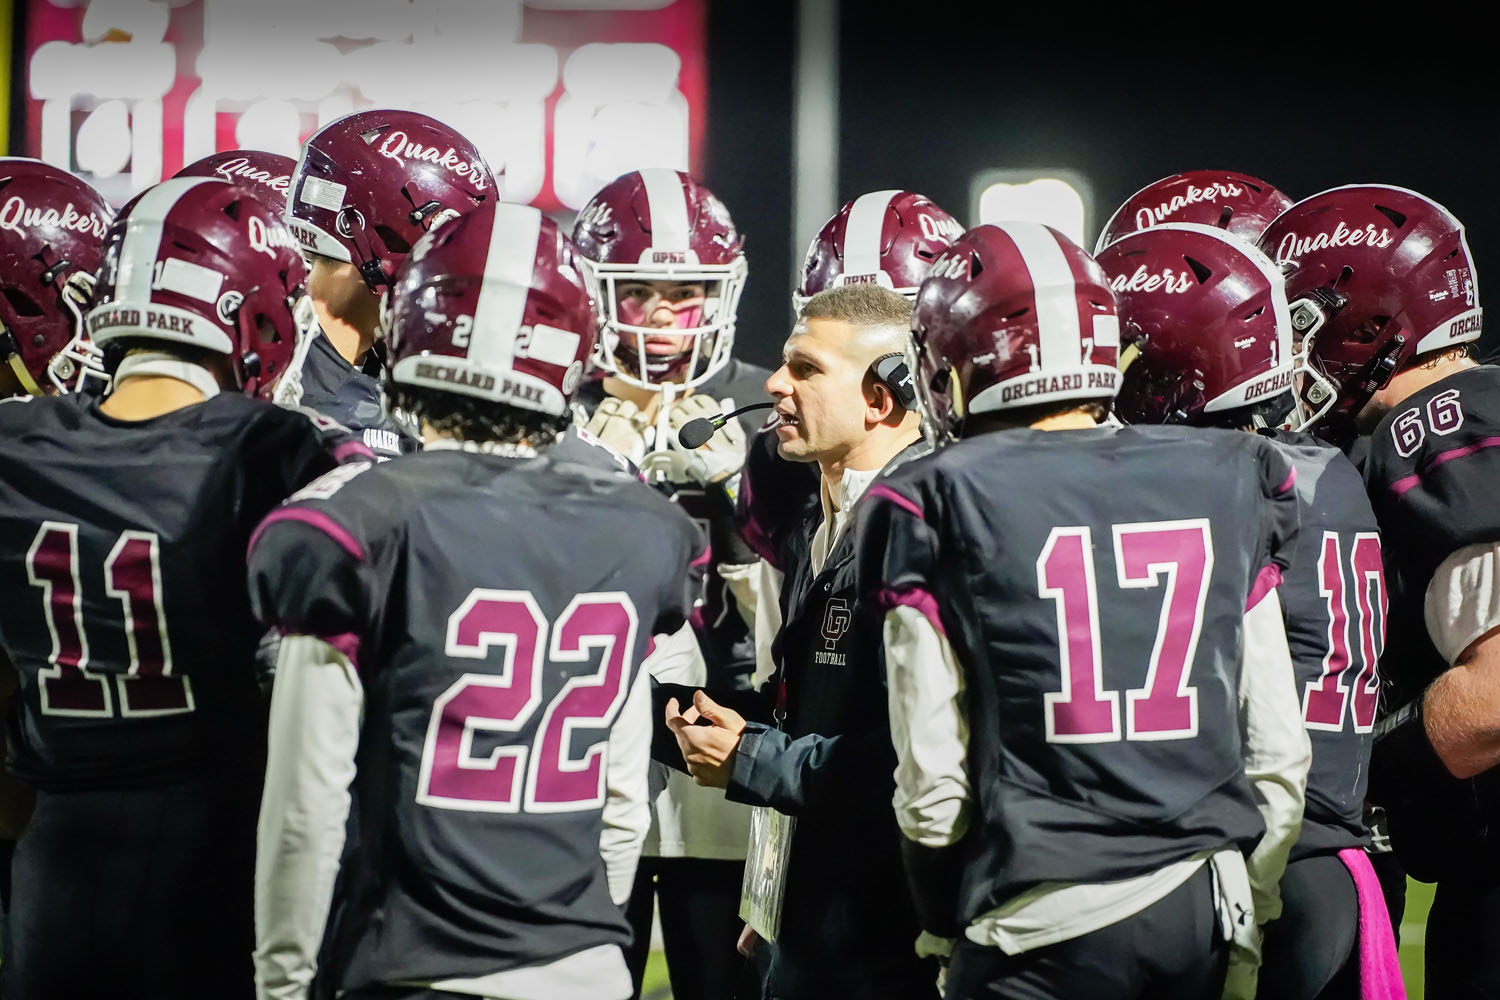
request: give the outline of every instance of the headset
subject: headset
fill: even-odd
[[[870,370],[876,380],[886,386],[898,403],[906,410],[915,410],[917,400],[914,380],[903,353],[893,351],[878,358],[872,364]]]

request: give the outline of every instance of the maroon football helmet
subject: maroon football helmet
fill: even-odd
[[[290,157],[258,150],[235,149],[215,153],[192,163],[180,170],[174,177],[217,177],[244,187],[279,212],[285,209],[292,175],[298,163]]]
[[[925,196],[908,191],[886,190],[865,194],[845,204],[822,228],[808,248],[797,289],[792,294],[793,309],[798,314],[811,296],[829,288],[855,283],[874,283],[914,300],[917,288],[934,260],[963,232],[963,225]]]
[[[1119,329],[1115,298],[1100,265],[1065,236],[1047,226],[1026,222],[1010,222],[999,225],[981,225],[965,233],[935,262],[919,289],[912,322],[917,358],[917,390],[922,401],[929,437],[942,442],[959,436],[967,415],[1073,400],[1106,400],[1117,393]]]
[[[495,179],[476,148],[459,133],[431,117],[410,111],[370,110],[352,113],[320,129],[307,139],[293,177],[286,220],[307,251],[356,265],[373,293],[391,284],[394,274],[417,241],[439,221],[497,199]]]
[[[1292,199],[1268,183],[1252,176],[1228,171],[1200,170],[1177,174],[1152,183],[1128,198],[1106,224],[1095,247],[1096,254],[1125,234],[1169,222],[1194,223],[1224,229],[1252,243],[1256,241],[1274,218],[1292,204]]]
[[[186,178],[164,181],[128,202],[108,232],[95,307],[88,314],[89,333],[102,348],[116,341],[157,341],[187,345],[229,356],[239,386],[247,394],[264,393],[287,366],[300,331],[296,316],[309,314],[297,308],[305,293],[306,269],[296,241],[277,213],[236,185],[214,179]]]
[[[1098,263],[1108,277],[1118,302],[1122,343],[1119,365],[1123,373],[1114,412],[1128,423],[1213,425],[1219,415],[1282,398],[1288,405],[1292,379],[1291,324],[1283,277],[1273,262],[1251,244],[1220,229],[1192,224],[1166,224],[1123,236],[1098,255]],[[1285,413],[1285,407],[1265,422],[1275,423]]]
[[[603,323],[596,362],[604,370],[634,384],[654,388],[670,382],[692,387],[704,381],[727,365],[733,344],[738,302],[747,272],[742,239],[724,205],[704,186],[683,172],[655,168],[624,174],[599,191],[578,216],[572,233],[594,285]],[[660,281],[704,283],[704,297],[669,305],[677,324],[667,328],[648,325],[649,317],[632,293],[647,283]],[[648,337],[683,336],[687,347],[667,353],[653,353]]]
[[[91,299],[93,276],[103,260],[103,240],[114,212],[97,192],[72,174],[39,160],[5,156],[0,161],[0,286],[0,355],[29,394],[76,391],[88,376],[104,377],[100,356],[85,335],[82,311]]]
[[[395,383],[475,397],[556,416],[565,416],[596,341],[597,315],[576,247],[552,221],[530,206],[494,202],[439,228],[417,246],[397,278],[387,336],[393,363],[391,378]]]
[[[1294,358],[1298,376],[1298,426],[1331,425],[1330,433],[1339,436],[1377,390],[1414,356],[1476,340],[1481,334],[1481,312],[1476,273],[1462,224],[1442,206],[1415,192],[1387,185],[1355,185],[1331,189],[1297,203],[1276,219],[1261,238],[1260,248],[1286,271],[1294,336],[1300,339]]]

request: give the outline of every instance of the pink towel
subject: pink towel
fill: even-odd
[[[1405,1000],[1406,996],[1390,919],[1379,880],[1364,850],[1356,847],[1339,851],[1338,856],[1348,870],[1354,883],[1359,907],[1358,942],[1362,1000]]]

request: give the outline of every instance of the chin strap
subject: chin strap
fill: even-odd
[[[121,361],[113,377],[112,391],[124,380],[133,376],[154,376],[171,378],[187,383],[202,393],[206,399],[216,396],[220,391],[219,383],[207,369],[166,353],[150,352],[129,355]]]

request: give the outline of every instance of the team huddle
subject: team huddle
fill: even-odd
[[[656,913],[677,998],[1377,998],[1405,996],[1395,955],[1406,873],[1440,885],[1426,940],[1430,996],[1499,996],[1500,875],[1489,840],[1500,748],[1500,517],[1486,483],[1500,482],[1500,377],[1469,357],[1482,313],[1463,225],[1432,199],[1393,185],[1340,186],[1298,202],[1248,175],[1200,170],[1150,184],[1117,210],[1092,253],[1036,222],[964,227],[924,195],[891,189],[858,196],[831,218],[809,247],[777,371],[735,357],[736,310],[749,270],[742,236],[722,202],[686,173],[643,168],[606,184],[565,232],[535,208],[505,203],[474,145],[439,121],[411,112],[359,111],[317,130],[295,159],[245,149],[212,155],[114,210],[72,174],[32,159],[0,159],[0,355],[0,625],[8,746],[0,835],[13,842],[0,992],[5,997],[621,1000],[639,995]]]

